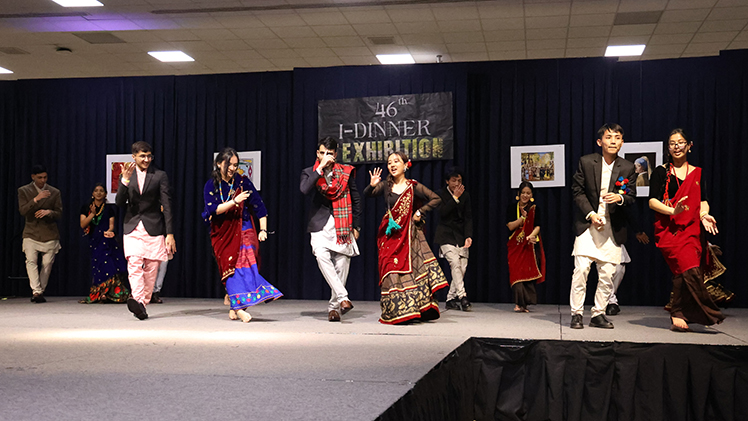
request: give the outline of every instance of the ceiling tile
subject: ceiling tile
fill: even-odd
[[[705,8],[703,9],[672,10],[665,10],[660,18],[659,23],[687,22],[696,21],[703,21],[708,16],[712,9]]]
[[[522,60],[526,58],[526,50],[517,50],[515,51],[490,51],[489,56],[490,60]]]
[[[464,53],[450,53],[450,56],[453,62],[465,62],[484,61],[488,60],[489,57],[487,52],[466,52]]]
[[[121,31],[119,32],[112,32],[112,34],[121,39],[127,42],[148,42],[159,41],[162,39],[153,32],[151,31]]]
[[[618,9],[618,0],[601,0],[599,1],[573,1],[571,9],[571,14],[574,15],[579,14],[579,15],[602,14],[616,13]]]
[[[358,24],[353,27],[359,35],[366,36],[390,36],[397,33],[397,31],[394,25],[390,23],[381,23],[377,24]]]
[[[426,55],[435,56],[436,54],[440,54],[444,55],[448,53],[447,46],[444,44],[424,44],[422,45],[414,45],[408,46],[411,54],[424,56]]]
[[[575,27],[584,26],[612,26],[615,19],[615,13],[610,13],[608,14],[580,15],[571,15],[570,18],[569,26]]]
[[[307,26],[295,26],[293,27],[288,26],[284,27],[275,27],[270,29],[279,37],[282,38],[294,38],[313,37],[317,37],[317,34],[313,31],[311,27]]]
[[[461,32],[445,33],[443,36],[444,41],[447,43],[463,43],[480,42],[484,42],[483,32]]]
[[[420,33],[418,34],[404,34],[400,35],[400,37],[406,45],[419,44],[444,44],[444,37],[440,34],[426,34]]]
[[[641,25],[614,25],[611,32],[611,36],[630,36],[645,35],[649,35],[653,33],[656,26],[656,24],[645,24]]]
[[[571,2],[551,2],[547,3],[543,3],[531,4],[525,3],[524,14],[525,17],[556,16],[563,16],[567,17],[570,13],[571,7]]]
[[[329,11],[321,12],[299,11],[298,13],[307,25],[329,25],[348,24],[349,22],[343,14],[343,13],[336,11],[333,12]]]
[[[504,41],[502,42],[490,42],[486,43],[487,50],[490,52],[497,51],[516,51],[520,50],[524,51],[526,48],[525,41]]]
[[[332,50],[339,56],[365,56],[372,55],[371,51],[368,47],[365,46],[361,47],[333,47]]]
[[[563,27],[567,27],[569,23],[569,16],[549,16],[545,17],[527,17],[525,20],[525,24],[526,28],[544,28]]]
[[[455,44],[447,44],[447,48],[450,54],[459,53],[464,53],[483,52],[487,51],[486,43],[457,43]]]
[[[656,26],[654,33],[657,34],[667,34],[690,33],[694,33],[698,30],[702,23],[699,22],[684,22],[682,23],[661,23]]]
[[[564,49],[548,49],[544,50],[527,50],[527,59],[552,59],[559,58],[563,57],[565,53]]]
[[[570,27],[568,33],[569,38],[604,37],[608,37],[612,30],[612,26],[597,26],[593,27]]]
[[[692,34],[654,34],[650,39],[647,45],[649,46],[652,45],[677,44],[686,44],[690,42],[694,35]]]
[[[420,8],[400,7],[394,6],[387,6],[385,9],[393,22],[414,22],[431,21],[435,20],[434,16],[430,8],[426,7]]]
[[[526,43],[528,51],[533,50],[537,50],[558,49],[562,50],[566,48],[566,39],[554,39],[552,40],[528,40]]]
[[[261,22],[267,26],[273,27],[288,26],[303,26],[307,24],[298,14],[294,13],[258,13],[256,16]]]
[[[510,30],[504,30],[500,31],[484,31],[483,33],[485,41],[504,41],[523,40],[525,39],[525,35],[524,31]]]
[[[526,39],[530,40],[545,39],[566,39],[568,30],[567,28],[544,28],[542,29],[530,29],[526,30]]]
[[[717,43],[693,43],[689,44],[684,53],[713,53],[718,54],[719,50],[725,49],[730,42],[719,42]]]
[[[726,48],[729,49],[748,49],[748,40],[743,40],[741,41],[735,40]]]
[[[567,49],[572,48],[582,49],[591,48],[605,48],[608,44],[608,37],[600,37],[596,38],[572,38],[567,40]]]
[[[257,52],[267,59],[280,58],[290,58],[299,57],[297,53],[293,49],[287,48],[279,49],[275,49],[267,48],[269,49],[258,48]]]
[[[653,54],[680,54],[684,52],[688,44],[684,43],[680,44],[654,45],[648,45],[645,49],[644,53],[648,55]]]
[[[710,8],[714,6],[717,2],[717,0],[680,0],[668,2],[666,10],[681,9],[689,9]]]
[[[477,7],[473,5],[447,6],[436,4],[432,4],[431,9],[434,16],[437,20],[475,20],[480,18]]]
[[[230,29],[238,38],[245,39],[273,39],[278,38],[277,36],[271,29],[262,27],[264,28],[244,28]]]
[[[481,19],[508,18],[516,17],[520,18],[524,17],[524,6],[521,0],[514,1],[502,1],[500,5],[496,5],[495,2],[478,3],[478,11]]]
[[[308,63],[305,59],[301,58],[272,58],[268,60],[275,65],[278,69],[283,70],[291,70],[297,67],[309,67]]]
[[[731,42],[738,34],[737,30],[732,32],[719,32],[697,33],[693,38],[692,43],[702,43],[707,42],[711,43],[722,42]]]
[[[369,47],[371,53],[375,55],[380,54],[408,54],[409,50],[406,46],[400,45],[374,45]]]
[[[352,25],[320,25],[318,26],[312,26],[312,28],[316,34],[322,37],[330,37],[351,36],[358,35]]]
[[[605,47],[591,47],[587,48],[567,48],[565,51],[564,57],[570,58],[595,57],[600,57],[604,56],[605,51]]]
[[[238,28],[261,27],[265,27],[264,23],[255,17],[247,15],[241,16],[227,16],[226,14],[222,14],[219,16],[213,16],[214,19],[224,27],[231,29]]]
[[[235,50],[231,51],[221,51],[224,55],[234,61],[254,59],[263,59],[262,55],[255,50]]]
[[[222,51],[233,50],[231,51],[240,50],[248,50],[252,48],[246,43],[242,40],[238,39],[232,40],[217,40],[209,41],[207,42],[217,50]]]
[[[435,21],[428,22],[411,22],[395,23],[395,26],[400,34],[410,34],[433,33],[439,33],[439,27]]]
[[[309,37],[307,38],[284,38],[283,40],[289,47],[294,48],[323,48],[327,46],[323,39],[318,37]]]
[[[509,30],[524,29],[524,19],[520,18],[508,18],[504,19],[481,19],[481,28],[484,30]]]
[[[748,19],[742,19],[740,20],[733,20],[711,21],[705,21],[699,29],[699,32],[718,32],[739,31],[743,30],[748,24]]]
[[[725,20],[744,19],[748,19],[748,6],[744,7],[734,7],[718,8],[714,8],[706,20]]]
[[[288,48],[288,45],[281,39],[276,38],[274,39],[245,39],[245,42],[253,48],[256,49],[279,49]]]
[[[318,57],[306,57],[305,59],[311,66],[316,67],[325,67],[342,66],[344,65],[343,61],[336,56],[328,57],[322,57],[316,56]]]
[[[155,30],[178,29],[183,28],[183,26],[174,21],[167,19],[135,19],[130,20],[140,28],[144,30]]]
[[[463,32],[476,31],[481,29],[480,20],[470,20],[448,21],[441,20],[436,22],[437,23],[442,32]]]
[[[220,29],[193,29],[192,32],[202,40],[221,40],[236,39],[237,37],[234,33],[227,29],[222,28]]]
[[[343,61],[345,65],[351,66],[360,65],[381,65],[373,55],[368,57],[364,56],[342,56],[338,58]]]
[[[612,37],[612,35],[609,39],[609,45],[638,45],[642,44],[646,45],[651,37],[649,36],[630,36]]]
[[[332,47],[348,47],[365,46],[364,41],[360,37],[357,36],[353,37],[322,37],[327,46]]]
[[[619,13],[634,12],[653,11],[664,10],[667,4],[668,4],[668,0],[621,0],[617,12]]]
[[[382,9],[382,10],[359,11],[357,10],[343,10],[342,12],[349,23],[354,24],[385,23],[393,22],[392,21],[386,11]]]
[[[219,22],[214,19],[210,17],[177,17],[170,19],[174,22],[183,28],[196,29],[213,29],[224,28]]]

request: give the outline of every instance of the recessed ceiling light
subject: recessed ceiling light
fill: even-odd
[[[644,45],[619,45],[617,46],[608,46],[605,53],[606,57],[635,56],[643,55],[642,54],[646,46]]]
[[[1,67],[0,68],[0,74],[10,74],[14,73],[14,72],[8,69]]]
[[[102,3],[96,0],[51,0],[54,2],[64,7],[95,7],[104,6]]]
[[[148,52],[148,54],[159,60],[163,62],[188,62],[195,61],[193,58],[181,51],[151,51],[153,52]]]
[[[415,63],[415,61],[411,54],[380,54],[376,55],[381,64],[411,64]]]

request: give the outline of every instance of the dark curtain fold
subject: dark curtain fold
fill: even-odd
[[[376,419],[381,420],[569,420],[742,420],[748,405],[741,399],[748,387],[748,348],[737,346],[711,346],[684,344],[645,344],[621,342],[531,341],[499,339],[470,338],[417,382],[415,386]]]
[[[748,157],[748,109],[746,51],[728,51],[717,57],[627,62],[603,58],[301,69],[288,72],[194,76],[12,81],[0,83],[0,134],[5,153],[0,156],[0,181],[6,206],[0,208],[5,244],[0,261],[0,295],[29,295],[20,245],[23,223],[17,211],[17,187],[28,182],[30,165],[39,162],[48,166],[51,184],[62,190],[65,213],[60,224],[63,248],[55,265],[48,291],[50,295],[82,295],[88,290],[88,253],[79,232],[77,210],[89,198],[93,183],[104,180],[106,154],[127,153],[135,140],[147,140],[154,146],[155,164],[168,172],[173,190],[178,253],[170,266],[164,288],[164,296],[219,297],[222,293],[205,228],[199,218],[202,207],[201,189],[209,174],[213,153],[225,146],[263,152],[262,195],[269,209],[270,239],[261,246],[263,274],[291,299],[326,299],[330,291],[318,271],[305,230],[309,202],[298,190],[300,171],[315,161],[318,100],[447,91],[454,93],[455,160],[417,162],[408,175],[436,191],[442,187],[444,170],[455,163],[464,168],[466,185],[473,198],[475,234],[465,286],[471,300],[481,302],[512,302],[506,259],[505,209],[517,193],[510,186],[510,146],[565,144],[566,187],[536,189],[536,202],[543,210],[540,224],[548,261],[548,280],[538,287],[539,302],[567,304],[573,261],[571,178],[581,155],[597,151],[596,131],[603,122],[618,122],[625,128],[627,142],[663,141],[673,127],[682,127],[694,134],[695,146],[690,162],[703,167],[713,213],[722,232],[712,241],[722,247],[728,272],[719,280],[737,293],[736,305],[748,306],[748,287],[737,276],[745,251],[746,224],[742,224],[741,168]],[[663,305],[668,301],[670,273],[654,245],[639,245],[632,236],[627,244],[632,260],[618,295],[623,305]],[[363,232],[359,241],[362,255],[353,259],[348,281],[352,300],[378,300],[377,259],[374,237],[385,208],[381,199],[364,199]],[[636,201],[642,222],[651,237],[651,217],[646,198]],[[372,165],[358,165],[355,180],[361,191],[368,183]],[[427,218],[427,238],[432,238],[438,217],[435,212]]]

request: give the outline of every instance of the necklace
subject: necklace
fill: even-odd
[[[98,210],[95,214],[93,219],[92,220],[92,224],[94,225],[98,225],[99,221],[100,222],[104,207],[104,203],[102,203],[102,204],[98,209]],[[95,207],[95,202],[94,205]]]
[[[669,186],[671,178],[670,173],[676,180],[677,186],[679,190],[681,184],[676,172],[675,168],[671,162],[669,166],[668,176],[666,180],[665,189],[662,202],[669,207],[673,207],[672,200],[669,196]],[[690,165],[686,161],[686,174],[684,178],[688,176]]]
[[[223,189],[221,185],[219,185],[219,192],[221,197],[222,203],[228,201],[226,200],[231,199],[234,192],[233,187],[234,182],[234,178],[232,176],[231,184],[222,180],[221,181],[229,186],[228,199],[224,198],[223,191]]]

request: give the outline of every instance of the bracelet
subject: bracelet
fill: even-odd
[[[263,232],[267,233],[267,230],[265,229],[261,229],[260,232],[262,233]]]
[[[232,200],[235,206],[238,206],[238,204],[235,199],[234,197]]]
[[[703,212],[701,213],[700,214],[700,220],[703,220],[704,217],[708,215],[708,212]]]

